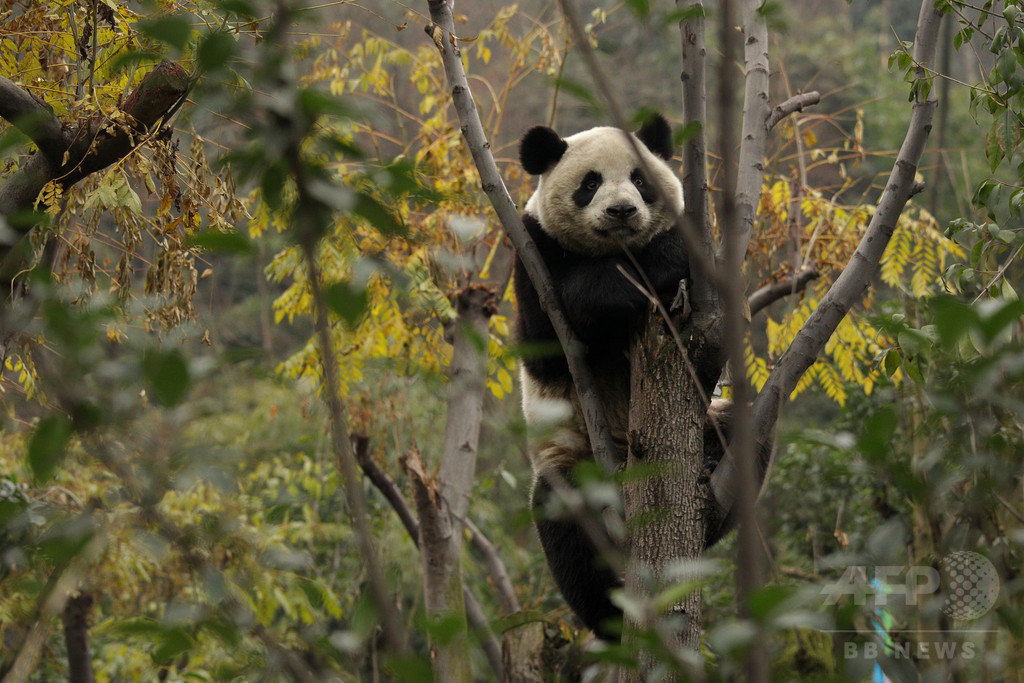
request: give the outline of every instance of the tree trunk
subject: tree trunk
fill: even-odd
[[[690,354],[680,345],[679,338],[667,333],[663,321],[654,315],[633,348],[631,395],[640,399],[630,402],[628,476],[623,488],[627,525],[630,531],[631,551],[626,576],[626,592],[631,596],[652,596],[671,583],[697,578],[693,568],[682,567],[682,573],[670,573],[680,560],[699,560],[704,547],[708,492],[703,471],[703,430],[707,408],[706,393],[690,363],[704,348],[702,334],[689,334]],[[641,628],[656,628],[668,649],[680,652],[699,653],[702,621],[701,592],[697,590],[676,600],[664,615],[646,614],[642,620],[626,614],[626,634]],[[651,654],[642,653],[640,671],[631,673],[626,680],[645,680],[645,674],[656,664]]]

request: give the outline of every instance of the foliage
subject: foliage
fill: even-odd
[[[769,368],[789,346],[804,323],[820,303],[838,272],[851,258],[872,210],[870,205],[842,206],[835,199],[812,190],[797,196],[785,178],[766,182],[758,215],[761,223],[747,268],[759,267],[762,272],[777,268],[775,278],[793,272],[792,260],[781,263],[777,252],[768,245],[793,243],[793,225],[797,226],[799,238],[791,248],[798,249],[797,263],[815,263],[822,276],[803,293],[800,301],[776,318],[769,312],[765,325],[765,355],[748,355],[748,376],[756,390],[763,386]],[[854,386],[869,396],[885,375],[900,380],[899,366],[884,365],[885,351],[893,342],[871,320],[872,298],[867,298],[863,310],[852,314],[843,320],[825,347],[824,352],[804,376],[793,393],[792,399],[816,384],[841,407],[847,402],[850,389]],[[958,244],[944,237],[932,217],[924,209],[915,208],[902,213],[881,263],[881,279],[885,284],[911,298],[924,299],[941,289],[945,267],[963,258],[965,252]]]
[[[371,530],[382,552],[382,569],[412,630],[411,659],[382,661],[376,612],[348,511],[322,405],[322,359],[309,331],[314,308],[302,238],[321,237],[315,258],[331,311],[330,333],[350,427],[369,436],[373,460],[405,487],[398,459],[414,447],[430,454],[440,449],[450,292],[469,283],[487,283],[502,295],[491,325],[483,474],[476,484],[471,516],[500,550],[527,616],[554,622],[552,641],[578,655],[580,638],[546,577],[525,511],[530,473],[520,452],[509,328],[509,250],[487,209],[450,103],[434,44],[404,28],[423,19],[396,5],[354,16],[319,7],[295,12],[296,41],[275,41],[279,18],[257,3],[72,4],[24,0],[6,15],[0,51],[4,71],[69,123],[110,113],[156,58],[171,56],[201,75],[187,119],[143,142],[126,160],[58,195],[51,185],[38,201],[52,221],[33,236],[34,264],[22,278],[30,294],[14,312],[29,321],[16,348],[3,347],[6,429],[0,437],[0,665],[4,673],[40,628],[38,680],[68,675],[52,595],[81,591],[97,596],[90,632],[98,680],[362,678],[429,668],[418,556],[385,500],[368,490]],[[810,422],[839,411],[841,417],[789,440],[770,486],[770,542],[781,576],[759,596],[755,616],[768,626],[779,676],[864,679],[863,661],[830,660],[831,645],[872,640],[873,604],[823,603],[822,594],[850,564],[934,564],[943,554],[967,548],[986,555],[1007,579],[1014,577],[1022,543],[1018,455],[1024,445],[1019,279],[1021,245],[1019,144],[1021,20],[1013,2],[980,25],[949,2],[960,22],[956,48],[984,37],[996,63],[973,97],[976,117],[993,116],[985,150],[993,175],[974,194],[979,211],[941,230],[931,211],[918,205],[897,223],[873,299],[841,325],[799,387],[796,410]],[[870,131],[897,127],[877,108],[846,109],[788,119],[764,189],[746,275],[751,284],[772,282],[811,262],[823,273],[816,285],[753,323],[746,366],[757,387],[852,254],[870,212]],[[510,143],[526,125],[561,117],[568,129],[594,113],[575,76],[574,48],[558,18],[525,3],[459,17],[467,34],[463,55],[493,147],[518,200],[529,191],[511,158]],[[630,54],[666,68],[664,22],[633,1],[623,8],[595,11],[587,31],[608,60]],[[722,564],[706,575],[708,675],[732,677],[751,638],[749,625],[735,618],[731,567]],[[977,623],[1014,643],[1021,604],[1017,584],[1007,580],[997,608]],[[277,335],[258,352],[229,337],[228,326],[251,327],[270,296]],[[897,614],[904,632],[943,627],[940,596]],[[502,614],[485,572],[468,552],[465,579],[491,617]],[[959,662],[971,673],[1021,665],[1013,648],[984,645],[985,661]],[[269,292],[226,293],[222,274],[234,269],[255,281],[265,269]],[[32,146],[4,127],[5,176],[23,164]],[[589,647],[591,666],[635,659],[635,651]],[[877,58],[854,32],[847,48]],[[902,45],[891,66],[912,69]],[[663,600],[693,587],[687,584],[668,587]],[[665,91],[654,77],[639,85]]]

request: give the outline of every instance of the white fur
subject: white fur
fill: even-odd
[[[633,146],[621,130],[613,127],[596,127],[565,138],[568,147],[561,159],[542,175],[538,187],[526,205],[526,212],[536,217],[545,231],[570,251],[591,256],[602,256],[621,252],[622,248],[641,249],[654,237],[670,228],[675,213],[681,212],[683,204],[682,187],[676,175],[665,161],[648,150],[635,136],[631,136],[644,161],[640,163]],[[596,171],[602,175],[603,181],[594,198],[585,208],[576,207],[572,197],[587,171]],[[662,199],[648,206],[631,180],[631,172],[640,168],[648,183],[660,186],[662,195],[675,210],[670,210]],[[633,204],[638,210],[628,223],[611,220],[606,212],[607,207],[624,203]]]

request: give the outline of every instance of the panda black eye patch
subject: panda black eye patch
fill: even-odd
[[[656,202],[658,197],[654,187],[647,182],[640,169],[635,169],[631,172],[630,179],[639,192],[644,203],[650,205]]]
[[[577,207],[582,208],[590,204],[601,185],[603,181],[601,174],[595,171],[588,171],[583,177],[578,187],[573,193],[572,198]]]

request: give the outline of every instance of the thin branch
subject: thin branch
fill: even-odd
[[[811,92],[794,95],[772,109],[765,123],[765,128],[769,130],[773,129],[778,123],[790,115],[796,112],[801,111],[806,107],[820,103],[820,93],[817,91],[809,91]]]
[[[403,626],[385,582],[368,522],[369,514],[355,466],[355,459],[342,404],[337,372],[337,362],[328,327],[328,310],[320,280],[314,239],[304,239],[301,244],[308,272],[308,278],[313,301],[314,321],[320,354],[336,462],[344,483],[345,498],[356,536],[375,604],[380,616],[387,644],[392,653],[399,654],[406,650],[406,639]],[[309,191],[305,186],[301,164],[297,158],[292,163],[299,195]],[[291,154],[298,155],[297,150],[293,149]]]
[[[451,8],[446,0],[427,0],[432,23],[427,31],[440,53],[463,134],[481,178],[483,188],[537,291],[541,305],[553,325],[565,354],[574,382],[595,458],[607,471],[614,472],[617,467],[616,451],[592,373],[585,361],[582,344],[571,328],[562,310],[543,259],[527,232],[516,207],[503,182],[492,155],[466,77],[460,55]]]
[[[937,101],[924,65],[934,62],[941,17],[931,0],[922,0],[915,43],[915,62],[920,65],[916,70],[914,87],[917,94],[906,136],[888,181],[862,240],[850,261],[814,312],[801,329],[772,372],[753,405],[753,413],[760,443],[765,443],[777,420],[782,407],[800,379],[815,360],[838,325],[854,304],[860,300],[878,270],[881,257],[891,237],[900,214],[917,186],[915,176],[930,130]],[[719,501],[731,501],[734,497],[736,472],[733,454],[726,454],[711,477],[711,486]],[[928,89],[927,97],[921,97],[923,87]]]
[[[787,275],[783,280],[765,285],[754,291],[748,298],[749,314],[751,318],[765,308],[781,298],[803,291],[810,282],[817,279],[820,275],[815,266],[811,265],[802,268],[798,271]]]
[[[470,533],[470,544],[483,559],[488,572],[492,580],[503,611],[508,614],[522,611],[503,561],[494,546],[472,521],[466,519],[463,524]]]

